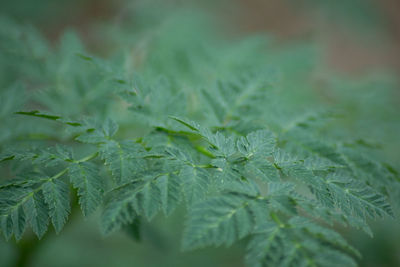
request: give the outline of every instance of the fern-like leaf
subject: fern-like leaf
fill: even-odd
[[[24,207],[28,218],[34,232],[38,237],[38,238],[42,238],[48,228],[49,220],[49,215],[48,206],[46,203],[44,195],[42,190],[34,192],[32,197],[27,200],[24,204]]]
[[[139,165],[135,159],[140,156],[140,152],[141,150],[140,146],[132,141],[128,141],[118,142],[113,140],[109,140],[100,146],[100,150],[101,156],[105,163],[109,168],[117,184],[122,184],[130,181],[136,172]]]
[[[214,197],[195,204],[189,212],[187,225],[184,233],[183,244],[183,249],[187,250],[210,245],[218,246],[223,244],[230,245],[235,241],[244,237],[252,231],[255,224],[255,219],[253,213],[259,211],[259,206],[267,204],[254,196],[250,196],[242,194],[225,194],[223,195]]]
[[[49,214],[53,225],[57,233],[59,233],[63,227],[66,221],[70,211],[69,193],[69,189],[68,185],[64,182],[58,179],[54,179],[46,182],[42,185],[43,195],[44,193],[44,199],[49,208]]]
[[[102,201],[102,196],[104,189],[102,178],[96,165],[92,163],[86,162],[78,163],[69,165],[69,174],[71,182],[78,191],[79,201],[82,211],[85,216],[91,214],[99,205]]]

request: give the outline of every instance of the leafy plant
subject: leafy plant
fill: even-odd
[[[190,250],[211,246],[230,245],[245,238],[248,242],[246,261],[249,266],[354,266],[360,254],[337,231],[339,225],[362,230],[372,236],[368,223],[370,219],[395,216],[388,200],[397,198],[400,186],[398,174],[393,167],[376,159],[373,152],[376,148],[363,139],[354,140],[345,130],[338,139],[338,112],[320,107],[311,92],[300,93],[292,88],[308,87],[303,74],[286,62],[289,57],[291,64],[303,64],[311,47],[298,45],[276,53],[266,51],[268,40],[256,38],[229,45],[219,40],[212,44],[198,43],[198,39],[215,40],[213,34],[206,31],[193,36],[193,26],[203,30],[201,24],[180,16],[161,26],[160,31],[145,47],[134,48],[133,57],[128,50],[106,61],[89,55],[74,33],[66,33],[55,50],[34,29],[22,27],[5,19],[0,23],[2,89],[0,117],[2,126],[1,141],[1,170],[7,177],[0,186],[0,214],[1,232],[6,239],[20,240],[29,225],[40,240],[44,236],[51,224],[57,233],[61,232],[73,210],[71,204],[77,201],[85,217],[100,209],[100,231],[106,236],[130,224],[135,233],[140,232],[140,221],[151,221],[159,212],[169,217],[180,205],[187,209],[181,249]],[[178,34],[190,32],[192,36],[182,44]],[[178,25],[184,25],[180,32],[173,35]],[[335,127],[335,135],[329,135],[331,127]]]

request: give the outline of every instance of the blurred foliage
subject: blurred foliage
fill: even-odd
[[[0,27],[0,120],[2,129],[0,133],[0,148],[4,150],[12,146],[28,147],[34,144],[39,147],[61,142],[69,144],[71,134],[52,122],[29,119],[9,114],[22,109],[43,109],[52,113],[73,119],[92,117],[102,120],[109,116],[115,119],[120,126],[119,136],[124,137],[138,137],[148,132],[153,124],[168,124],[165,119],[165,107],[160,105],[163,99],[170,99],[170,92],[194,90],[194,94],[177,97],[167,104],[175,110],[184,109],[191,119],[202,121],[206,126],[219,126],[217,116],[212,116],[210,107],[204,108],[198,99],[200,90],[217,90],[218,82],[228,80],[237,84],[255,77],[273,88],[270,98],[264,99],[270,113],[263,114],[272,129],[280,129],[282,122],[300,121],[310,113],[329,110],[338,115],[329,118],[328,123],[314,126],[319,135],[328,140],[339,140],[365,150],[365,154],[377,160],[389,163],[396,170],[400,170],[400,97],[399,84],[394,74],[372,72],[364,77],[350,77],[332,72],[320,61],[321,50],[317,43],[295,41],[281,46],[272,36],[262,34],[241,38],[224,35],[224,28],[213,12],[207,12],[208,3],[199,8],[176,1],[118,1],[112,4],[102,1],[105,11],[122,9],[116,14],[104,12],[110,19],[92,22],[88,13],[87,23],[93,23],[91,30],[102,43],[93,45],[93,39],[60,26],[60,37],[49,42],[44,35],[55,25],[61,25],[60,18],[77,10],[89,10],[97,1],[10,1],[2,4]],[[183,225],[181,221],[183,210],[166,219],[159,215],[153,222],[144,224],[141,230],[141,241],[137,242],[129,228],[103,239],[99,233],[96,214],[86,220],[77,215],[58,236],[49,232],[34,250],[29,263],[33,266],[243,266],[244,241],[231,248],[207,249],[181,254],[179,241]],[[400,228],[397,222],[385,221],[374,226],[375,237],[371,239],[362,233],[340,229],[364,255],[359,266],[399,266]],[[380,27],[383,20],[370,1],[309,1],[310,5],[325,10],[320,14],[343,18],[343,23],[354,25],[354,18],[362,28]],[[163,88],[154,97],[159,100],[148,105],[151,115],[142,117],[127,110],[127,103],[121,100],[130,97],[125,95],[145,86]],[[0,241],[0,266],[14,266],[24,249],[24,242],[17,243]],[[93,47],[107,59],[84,60],[94,51],[84,47]],[[398,216],[400,192],[394,192],[391,202]],[[8,177],[8,169],[1,166],[2,178]],[[39,27],[23,26],[16,21],[27,22]],[[30,238],[34,238],[32,233],[25,233]],[[141,125],[133,129],[131,125]]]

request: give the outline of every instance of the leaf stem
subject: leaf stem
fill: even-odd
[[[280,228],[284,228],[285,226],[285,224],[280,220],[278,216],[275,212],[271,212],[270,215],[271,219],[277,223],[278,224]]]
[[[217,157],[211,152],[204,147],[202,146],[195,146],[195,148],[197,151],[210,158],[214,158],[213,159]]]
[[[83,158],[72,162],[76,163],[80,163],[85,162],[97,157],[99,154],[99,152],[96,152]]]

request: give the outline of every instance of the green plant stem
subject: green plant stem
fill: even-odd
[[[285,224],[280,220],[278,216],[275,212],[271,212],[270,215],[271,219],[276,222],[279,226],[279,227],[284,228],[285,226]]]
[[[74,161],[76,163],[80,163],[88,161],[97,157],[99,154],[100,153],[96,152],[90,155],[88,155],[88,156],[78,160]]]
[[[183,136],[190,138],[190,137],[194,137],[198,138],[201,136],[196,133],[189,132],[185,131],[176,131],[172,130],[162,127],[157,127],[156,129],[160,131],[162,131],[168,134],[168,135]],[[195,146],[195,148],[197,151],[210,158],[216,158],[216,156],[211,152],[204,147],[202,146]]]
[[[216,156],[208,150],[202,146],[195,146],[195,148],[197,151],[210,158],[216,158]]]

